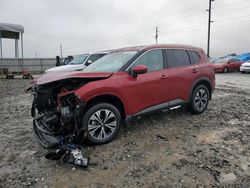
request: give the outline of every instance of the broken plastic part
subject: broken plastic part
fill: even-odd
[[[52,160],[58,160],[73,164],[78,166],[86,168],[88,166],[89,162],[89,158],[84,156],[82,149],[78,146],[74,144],[68,144],[63,146],[62,146],[58,149],[57,150],[46,154],[45,157],[46,158]]]
[[[78,149],[74,149],[70,151],[70,158],[68,160],[69,163],[74,163],[72,164],[78,165],[83,167],[87,167],[88,165],[88,160],[89,162],[88,158],[84,157],[82,151],[83,150]]]

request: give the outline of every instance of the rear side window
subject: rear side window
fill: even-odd
[[[189,50],[188,52],[190,57],[191,64],[194,64],[199,63],[200,59],[200,57],[197,52]]]
[[[137,66],[135,65],[140,65],[140,64],[144,65],[148,67],[148,71],[153,71],[162,70],[163,68],[163,63],[164,65],[162,50],[160,49],[156,49],[158,50],[153,50],[149,51],[144,54],[134,63],[132,67]]]
[[[172,49],[167,49],[166,51],[168,66],[169,68],[178,67],[189,65],[190,65],[189,55],[188,54],[186,50]]]
[[[238,59],[230,59],[228,62],[230,63],[235,62],[241,61]]]

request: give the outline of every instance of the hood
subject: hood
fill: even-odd
[[[250,62],[246,62],[241,65],[242,66],[250,66]]]
[[[83,64],[79,64],[77,65],[65,65],[57,67],[54,67],[47,70],[44,72],[52,72],[67,71],[72,71],[80,69],[84,69],[86,66]]]
[[[106,78],[110,77],[113,73],[107,72],[102,72],[94,73],[96,72],[90,73],[86,73],[79,71],[72,71],[70,72],[48,72],[40,76],[32,82],[34,83],[32,84],[40,85],[49,83],[61,80],[72,78],[101,78]]]

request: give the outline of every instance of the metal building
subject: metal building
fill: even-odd
[[[15,58],[19,58],[19,51],[18,42],[20,38],[21,40],[21,58],[23,58],[23,39],[24,27],[21,25],[12,24],[4,23],[0,23],[0,58],[3,58],[3,51],[2,42],[2,38],[10,39],[14,39],[15,41]]]

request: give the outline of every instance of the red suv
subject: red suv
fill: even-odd
[[[48,148],[58,145],[62,140],[67,139],[80,143],[86,138],[90,142],[96,144],[101,144],[109,142],[117,135],[122,121],[129,121],[133,118],[152,112],[164,109],[180,107],[185,105],[192,113],[197,114],[204,112],[212,95],[215,85],[214,67],[208,60],[203,50],[192,46],[180,45],[169,45],[156,45],[133,47],[125,48],[113,51],[87,67],[82,71],[54,73],[48,73],[43,75],[34,81],[32,88],[34,98],[32,108],[32,115],[34,119],[33,127],[38,139],[43,146]]]

